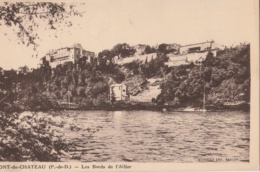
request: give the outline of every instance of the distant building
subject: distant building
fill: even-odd
[[[44,64],[47,60],[48,61],[51,67],[55,67],[60,64],[62,64],[68,62],[77,63],[80,58],[82,57],[86,57],[86,59],[89,63],[90,62],[94,59],[95,55],[95,53],[90,51],[85,50],[81,45],[82,44],[76,44],[74,45],[69,47],[65,47],[54,50],[49,51],[42,59],[42,60]]]
[[[179,50],[179,54],[195,53],[196,52],[208,51],[214,48],[213,45],[214,41],[210,41],[208,42],[204,42],[200,43],[192,44],[181,46],[180,46]]]
[[[112,100],[114,96],[115,100],[115,101],[124,100],[126,100],[128,97],[127,90],[127,86],[124,84],[114,84],[110,86],[110,100]]]
[[[209,41],[211,42],[207,42],[192,44],[181,46],[180,45],[179,50],[177,54],[168,54],[167,56],[169,57],[169,61],[164,63],[167,66],[175,66],[186,65],[192,63],[197,64],[201,64],[201,62],[205,60],[208,53],[211,52],[212,52],[215,57],[217,52],[216,47],[214,47],[214,41]]]
[[[114,57],[114,62],[117,64],[121,65],[135,61],[139,61],[143,63],[147,62],[145,61],[149,62],[153,59],[156,59],[157,57],[157,53],[152,53],[150,54],[138,55],[131,57],[119,58],[118,56]]]

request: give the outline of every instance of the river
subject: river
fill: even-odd
[[[219,160],[228,162],[249,162],[250,122],[250,116],[248,112],[240,112],[236,111],[226,112],[168,112],[146,111],[64,111],[62,113],[66,122],[65,129],[65,136],[67,140],[73,143],[70,147],[69,156],[62,158],[62,161],[99,162],[120,162],[124,161],[131,162],[188,162],[205,162]],[[229,158],[229,161],[225,158]]]

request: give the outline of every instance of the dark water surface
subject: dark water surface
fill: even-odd
[[[62,112],[66,121],[65,132],[66,138],[73,143],[70,148],[70,156],[62,158],[62,161],[103,162],[119,162],[123,161],[140,162],[188,162],[213,161],[217,160],[228,162],[226,158],[228,158],[233,162],[249,161],[249,134],[250,128],[249,117],[249,113],[243,112],[166,112],[141,111],[68,111]]]

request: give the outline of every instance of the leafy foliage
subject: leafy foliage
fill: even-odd
[[[113,50],[105,50],[99,53],[99,63],[90,64],[80,59],[78,64],[67,63],[63,65],[59,65],[55,68],[51,69],[48,63],[44,63],[40,68],[29,72],[27,67],[21,67],[19,73],[13,70],[9,71],[2,70],[0,87],[8,93],[0,93],[2,99],[9,93],[9,103],[23,99],[33,103],[24,103],[33,109],[41,108],[44,109],[49,107],[56,106],[53,102],[67,102],[69,100],[80,105],[93,106],[105,105],[110,103],[109,94],[109,86],[113,83],[120,83],[129,80],[134,76],[140,76],[146,78],[159,77],[165,80],[161,86],[162,92],[153,102],[159,104],[166,104],[201,106],[203,98],[204,88],[207,96],[207,103],[213,105],[220,102],[232,101],[236,101],[240,100],[249,102],[250,96],[250,45],[242,44],[236,47],[233,47],[218,51],[217,57],[213,57],[212,53],[208,54],[205,61],[199,66],[192,64],[184,66],[172,67],[168,67],[163,64],[169,59],[165,53],[157,52],[157,58],[144,63],[137,60],[123,65],[117,65],[112,62]],[[43,95],[43,100],[37,99]],[[40,103],[45,102],[46,106]],[[23,83],[30,83],[29,85]]]
[[[75,4],[56,3],[48,2],[5,2],[0,4],[0,25],[4,25],[18,29],[16,33],[21,43],[28,45],[26,46],[32,45],[37,46],[37,39],[39,39],[38,33],[34,31],[41,25],[42,28],[42,22],[45,22],[47,26],[46,29],[50,29],[54,30],[62,24],[63,27],[64,25],[68,26],[72,26],[72,22],[67,19],[71,16],[81,16],[81,13],[75,9]]]
[[[26,112],[21,113],[13,112],[10,113],[6,112],[0,112],[0,125],[1,129],[0,136],[0,161],[58,161],[60,157],[64,152],[68,150],[68,145],[65,140],[62,129],[64,123],[61,118],[54,113],[46,114],[42,113]]]
[[[145,47],[144,53],[146,54],[155,53],[156,51],[156,49],[155,48],[148,45],[148,46]]]
[[[161,85],[162,90],[161,94],[157,98],[157,103],[160,104],[168,103],[172,102],[173,104],[190,105],[197,107],[202,105],[203,96],[204,88],[207,96],[208,104],[217,104],[222,101],[222,104],[227,101],[245,101],[249,102],[250,93],[250,44],[242,44],[236,47],[223,50],[218,53],[217,57],[213,57],[213,53],[209,53],[201,66],[187,65],[189,66],[179,66],[172,70],[170,75],[168,75],[167,80]]]
[[[135,49],[133,49],[133,48],[128,45],[130,44],[124,43],[120,43],[116,45],[112,48],[111,52],[113,53],[113,56],[118,56],[122,57],[122,58],[131,56],[135,53]]]

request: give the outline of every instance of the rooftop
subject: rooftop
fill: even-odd
[[[214,43],[214,41],[208,41],[206,42],[196,43],[192,44],[182,45],[179,47],[184,47],[194,45],[204,44],[207,43]]]

